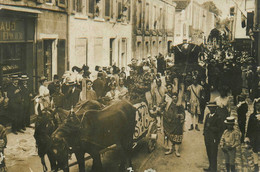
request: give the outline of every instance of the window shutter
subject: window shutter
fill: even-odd
[[[105,16],[109,17],[110,15],[110,1],[112,0],[105,0]]]
[[[57,73],[60,78],[61,78],[65,71],[66,57],[65,46],[66,48],[66,40],[62,39],[58,40],[58,62],[57,60],[58,66]]]
[[[95,7],[94,9],[95,4],[95,0],[89,0],[89,4],[88,9],[89,7],[89,13],[93,14],[94,12]]]
[[[118,19],[121,19],[122,8],[122,4],[121,0],[118,0]]]
[[[66,0],[58,0],[58,6],[64,8],[65,8],[67,3]]]
[[[128,21],[130,21],[131,17],[131,1],[130,4],[128,6]]]
[[[43,40],[37,40],[37,74],[38,78],[37,79],[37,84],[38,82],[39,77],[43,76],[44,74],[44,59]]]

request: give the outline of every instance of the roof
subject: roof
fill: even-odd
[[[15,6],[1,5],[0,5],[0,10],[8,10],[12,11],[25,12],[29,13],[40,14],[41,12],[39,10],[22,7]]]
[[[184,9],[189,5],[190,1],[191,0],[174,0],[174,1],[176,4],[176,9]]]

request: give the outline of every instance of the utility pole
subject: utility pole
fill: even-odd
[[[255,36],[255,50],[256,54],[255,52],[256,57],[255,57],[257,61],[257,64],[260,65],[260,20],[259,22],[260,18],[260,0],[255,0],[255,5],[254,20],[254,29],[253,29]]]

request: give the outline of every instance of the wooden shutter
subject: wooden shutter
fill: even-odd
[[[95,0],[89,0],[88,8],[89,8],[88,12],[92,14],[94,14],[95,7],[94,9],[95,4]]]
[[[66,41],[67,40],[61,39],[58,40],[58,46],[57,44],[58,50],[58,54],[57,58],[58,57],[57,61],[58,65],[58,69],[57,73],[60,78],[61,78],[65,71],[66,51],[65,53]]]
[[[110,16],[110,1],[112,0],[105,0],[105,16],[108,17]]]
[[[66,1],[68,0],[58,0],[58,6],[64,8],[66,7],[67,2]]]
[[[122,8],[122,4],[121,0],[118,0],[118,19],[121,19]]]
[[[37,60],[36,58],[37,63],[36,80],[37,85],[38,83],[39,76],[40,77],[44,75],[44,41],[42,40],[37,40]]]

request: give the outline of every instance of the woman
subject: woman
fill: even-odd
[[[258,166],[259,155],[258,155],[260,151],[260,98],[256,99],[255,98],[254,105],[254,110],[253,114],[251,114],[249,118],[247,131],[246,136],[246,141],[249,141],[251,146],[252,146],[253,150],[253,154],[254,164],[255,170],[253,171],[258,172],[259,170],[259,164]]]
[[[85,84],[86,89],[82,89],[81,93],[80,94],[80,101],[96,100],[97,100],[96,92],[92,89],[92,83],[93,85],[92,81],[87,79],[86,82],[86,86]],[[85,98],[83,94],[85,93]]]
[[[230,100],[228,96],[227,95],[227,88],[223,87],[219,90],[220,96],[216,97],[215,100],[217,107],[216,112],[214,113],[218,114],[218,115],[221,119],[221,123],[219,125],[220,129],[221,129],[219,138],[221,137],[225,129],[225,125],[224,122],[227,117],[231,115],[229,114],[230,104]]]
[[[50,95],[49,91],[48,86],[47,78],[43,76],[43,77],[40,78],[40,84],[41,84],[39,88],[39,102],[41,109],[42,111],[42,109],[50,107]]]
[[[170,106],[167,108],[166,106],[166,112],[164,116],[163,121],[164,132],[167,137],[168,140],[170,140],[170,147],[168,151],[164,153],[166,154],[164,155],[168,155],[173,153],[173,144],[175,147],[175,153],[177,157],[180,157],[179,148],[180,145],[182,141],[183,135],[183,127],[185,116],[185,112],[183,107],[180,102],[181,98],[180,96],[178,99],[178,95],[177,93],[173,93],[172,100]],[[178,100],[179,98],[179,102]]]
[[[116,89],[116,82],[114,81],[108,84],[110,88],[110,91],[107,92],[105,97],[109,98],[109,99],[111,102],[116,100],[120,100],[119,99],[120,92]]]

